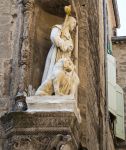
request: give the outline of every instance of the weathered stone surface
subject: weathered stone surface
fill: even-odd
[[[113,54],[116,59],[117,71],[116,69],[117,75],[117,83],[123,88],[124,94],[124,102],[125,118],[125,136],[126,134],[126,39],[125,39],[121,41],[113,41]],[[122,150],[124,147],[124,150],[126,146],[126,142],[122,144],[125,146],[122,146]]]
[[[11,73],[11,59],[12,54],[11,39],[11,31],[10,33],[11,25],[11,17],[12,17],[10,12],[11,8],[11,4],[15,1],[7,0],[3,0],[5,1],[0,1],[0,21],[1,19],[0,26],[0,104],[1,102],[0,109],[0,115],[1,115],[7,111],[8,104],[10,99],[9,96],[10,81]]]
[[[66,111],[64,110],[69,111],[74,111],[74,110],[76,106],[76,101],[73,97],[69,96],[30,96],[32,97],[28,97],[27,96],[26,101],[28,105],[28,111],[33,111],[31,110],[36,111],[64,111],[62,110]]]
[[[54,111],[62,112],[66,111],[67,112],[73,112],[77,118],[77,119],[80,124],[81,120],[80,112],[77,106],[77,100],[72,96],[42,96],[44,97],[38,96],[30,96],[32,97],[27,97],[26,100],[28,107],[27,112],[42,112],[40,111],[47,112],[51,112],[49,111],[56,112]]]
[[[7,111],[8,103],[14,103],[9,99],[14,99],[19,87],[19,83],[24,84],[26,94],[29,84],[30,84],[36,89],[41,82],[41,78],[43,73],[46,57],[49,49],[51,45],[49,38],[50,31],[52,26],[59,23],[63,22],[63,18],[55,16],[43,10],[42,5],[36,0],[25,0],[21,1],[13,0],[0,0],[0,16],[3,21],[0,25],[0,30],[2,37],[2,41],[0,40],[1,45],[0,66],[0,95],[2,98],[0,99],[1,105],[0,111],[3,113]],[[79,28],[79,58],[78,69],[80,80],[80,85],[78,91],[78,105],[80,109],[82,119],[82,123],[76,130],[75,135],[79,136],[81,144],[89,150],[102,150],[106,149],[107,144],[110,143],[108,150],[113,150],[113,143],[110,132],[106,128],[108,119],[105,113],[105,107],[106,105],[105,100],[104,65],[104,51],[103,14],[103,0],[94,0],[90,1],[86,0],[74,0],[77,11],[78,20]],[[22,129],[23,135],[17,135],[17,131],[10,129],[13,134],[13,139],[19,138],[21,142],[16,145],[29,144],[29,148],[31,148],[29,142],[30,140],[33,144],[37,139],[37,143],[42,141],[40,139],[44,134],[40,134],[40,138],[35,135],[29,138],[29,132],[25,126]],[[18,113],[17,116],[19,115],[19,121],[15,121],[15,125],[20,126],[21,121],[25,125],[29,125],[29,116],[26,112],[26,116]],[[34,114],[30,114],[31,118],[30,121],[31,125],[37,123]],[[47,122],[47,115],[45,119],[44,117],[44,122]],[[121,67],[122,71],[124,71],[125,67]],[[39,120],[41,122],[43,117],[40,117]],[[13,108],[9,104],[9,109]],[[56,9],[56,15],[59,9]],[[41,127],[40,123],[37,128]],[[23,118],[27,119],[23,122]],[[51,122],[54,122],[58,119],[53,119],[55,120]],[[62,125],[62,121],[58,124]],[[49,135],[53,135],[52,131]],[[28,141],[25,144],[24,140]],[[60,117],[56,116],[56,118],[62,118]],[[24,136],[26,132],[27,136]],[[9,120],[7,118],[7,123]],[[53,10],[55,9],[53,6]],[[6,103],[5,98],[7,101]],[[110,139],[109,136],[110,133]]]
[[[78,92],[79,90],[78,96],[79,94],[79,106],[82,118],[81,131],[84,134],[81,134],[81,140],[84,145],[87,145],[88,150],[97,149],[105,149],[106,144],[102,141],[104,140],[105,142],[105,120],[104,115],[105,111],[104,106],[105,91],[104,88],[104,58],[103,60],[104,53],[104,49],[103,42],[104,38],[102,33],[103,31],[103,22],[98,22],[103,20],[102,19],[102,2],[100,1],[80,1],[80,3],[76,1],[76,6],[78,6],[79,24],[79,72],[80,84],[81,82]],[[99,29],[99,25],[100,23],[100,28]],[[86,126],[86,130],[85,132],[85,128]]]
[[[76,118],[72,112],[46,112],[42,112],[28,113],[30,112],[14,113],[14,112],[6,115],[1,118],[2,124],[5,130],[6,134],[6,141],[3,150],[8,150],[12,149],[14,150],[17,148],[18,150],[22,150],[22,148],[25,148],[33,150],[45,150],[53,138],[59,134],[64,135],[69,135],[71,136],[73,145],[75,150],[77,150],[79,146],[78,128],[78,124],[77,123]]]

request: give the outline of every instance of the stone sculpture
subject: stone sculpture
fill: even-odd
[[[42,96],[47,95],[74,95],[75,92],[78,84],[79,84],[79,79],[75,71],[75,67],[73,63],[70,58],[61,58],[63,59],[59,59],[57,63],[54,66],[52,73],[50,75],[40,86],[36,92],[36,95]]]
[[[76,19],[74,17],[70,16],[67,15],[67,16],[63,25],[57,25],[53,26],[50,37],[52,43],[52,47],[50,49],[46,60],[45,69],[43,74],[42,83],[44,82],[47,77],[48,79],[48,77],[52,71],[53,68],[56,62],[61,58],[70,57],[71,59],[71,54],[73,50],[74,46],[73,45],[73,40],[72,40],[70,32],[72,32],[76,26]]]
[[[74,48],[73,39],[72,41],[71,33],[74,29],[76,26],[76,20],[74,17],[70,16],[71,8],[71,6],[66,6],[65,9],[66,14],[67,14],[63,25],[57,25],[53,26],[50,37],[53,44],[50,50],[49,51],[46,61],[45,68],[43,75],[42,82],[40,86],[36,92],[35,95],[42,95],[40,96],[47,95],[70,95],[68,94],[74,95],[75,91],[76,88],[79,82],[79,80],[77,75],[75,72],[75,68],[71,58],[72,52]]]
[[[75,148],[72,142],[72,137],[70,135],[66,135],[58,134],[57,136],[56,134],[56,138],[55,136],[49,144],[46,150],[55,150],[53,149],[60,150],[75,150]]]

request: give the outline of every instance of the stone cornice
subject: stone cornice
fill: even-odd
[[[51,142],[53,144],[54,139],[58,136],[67,137],[68,134],[71,138],[71,141],[74,148],[72,150],[78,149],[80,141],[80,139],[78,131],[79,125],[76,117],[73,112],[68,112],[64,111],[62,112],[11,112],[1,117],[1,124],[4,130],[6,143],[5,146],[7,147],[4,149],[11,149],[16,150],[15,147],[19,147],[18,150],[25,149],[30,149],[29,146],[35,147],[36,150],[40,150],[38,149],[45,150]],[[62,141],[63,140],[59,140],[59,142]],[[49,150],[51,149],[50,147]]]

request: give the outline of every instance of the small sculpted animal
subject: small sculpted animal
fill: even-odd
[[[55,65],[50,76],[42,83],[36,92],[35,95],[43,96],[50,95],[61,95],[59,96],[66,95],[74,95],[76,90],[79,83],[79,79],[78,76],[75,71],[75,67],[73,63],[70,58],[61,58],[63,59],[59,59],[57,63]]]

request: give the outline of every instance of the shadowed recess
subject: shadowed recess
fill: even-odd
[[[70,4],[69,1],[70,0],[38,0],[38,1],[43,9],[48,12],[54,15],[62,17],[65,16],[64,7],[65,6]]]

